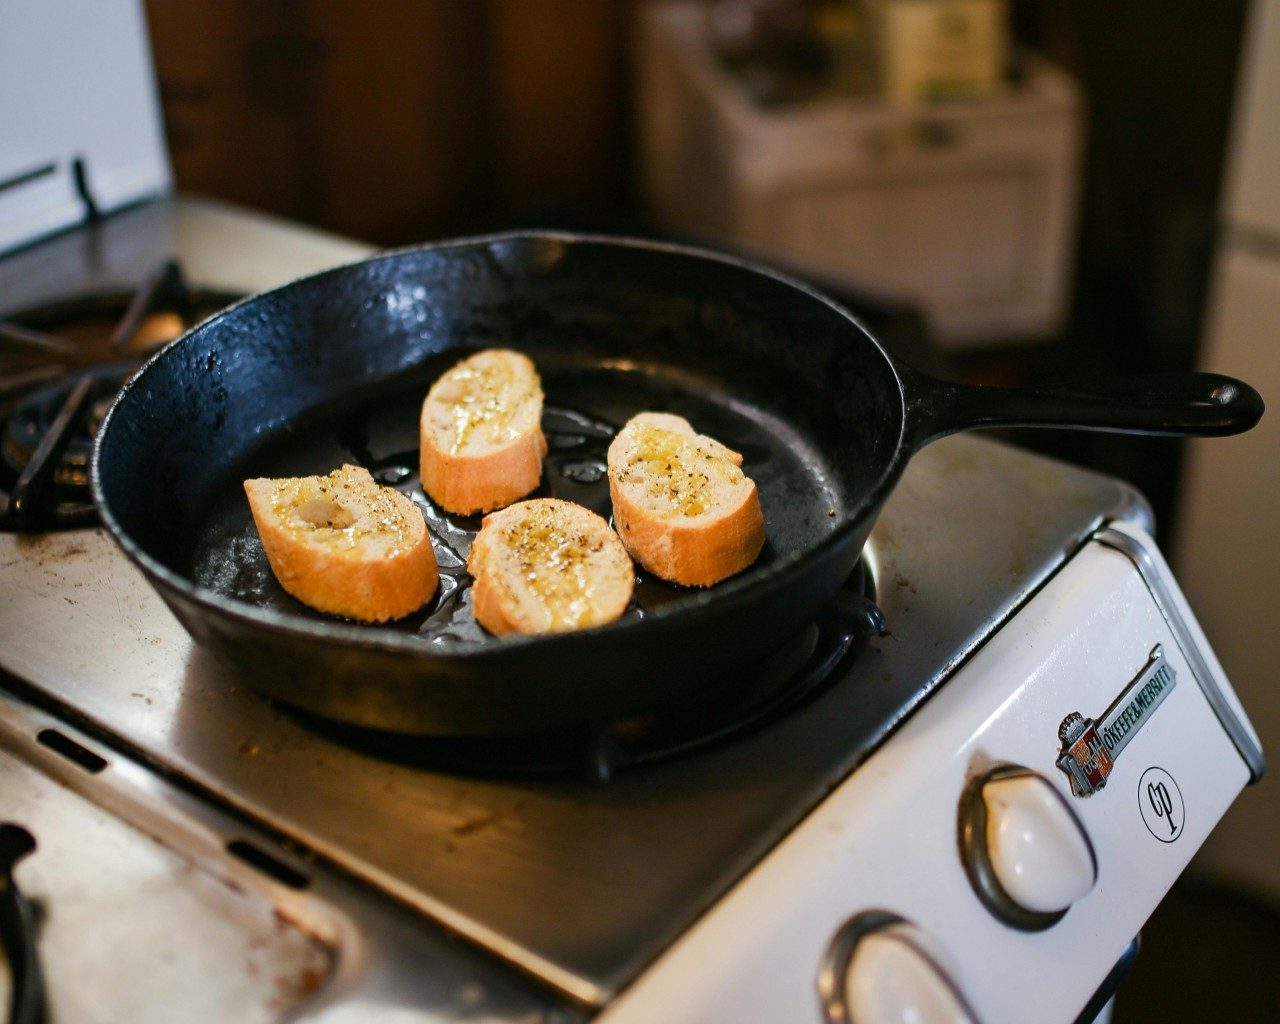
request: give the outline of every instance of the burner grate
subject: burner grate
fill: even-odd
[[[40,532],[88,526],[98,517],[89,495],[89,465],[95,431],[116,393],[147,356],[197,322],[240,297],[232,293],[191,289],[176,261],[160,263],[134,292],[93,295],[31,309],[0,322],[0,531]]]
[[[463,739],[401,735],[337,724],[291,709],[285,710],[328,738],[389,759],[434,770],[477,775],[577,775],[599,784],[609,783],[618,772],[683,757],[758,729],[790,712],[818,694],[853,650],[869,637],[885,633],[884,617],[875,603],[874,582],[864,562],[860,562],[837,595],[820,616],[777,653],[726,703],[722,699],[712,705],[684,705],[675,715],[637,717],[602,724],[586,732],[557,732],[492,739]]]

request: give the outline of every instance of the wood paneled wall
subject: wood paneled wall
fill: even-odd
[[[375,242],[395,244],[534,219],[569,221],[605,217],[626,206],[628,120],[626,55],[630,0],[146,0],[175,176],[182,190],[218,196]]]

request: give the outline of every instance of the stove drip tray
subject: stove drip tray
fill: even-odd
[[[386,758],[434,770],[487,775],[585,775],[590,782],[607,783],[619,771],[686,755],[761,727],[791,711],[816,695],[862,642],[885,631],[884,617],[875,603],[874,581],[864,562],[859,563],[839,593],[819,617],[779,651],[727,701],[681,707],[671,716],[646,715],[601,724],[592,730],[559,731],[505,738],[466,739],[411,736],[339,724],[286,707],[285,711],[328,738]]]

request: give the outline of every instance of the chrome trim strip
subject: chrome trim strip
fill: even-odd
[[[1125,481],[1115,480],[1120,496],[1113,514],[1114,519],[1122,521],[1139,529],[1149,535],[1153,535],[1155,531],[1154,511],[1144,495],[1133,486]]]
[[[1104,527],[1095,534],[1094,539],[1126,556],[1134,565],[1168,625],[1191,670],[1192,674],[1209,704],[1249,770],[1251,783],[1257,782],[1265,771],[1265,761],[1263,753],[1223,695],[1215,679],[1174,600],[1172,593],[1144,545],[1130,535],[1110,527]]]

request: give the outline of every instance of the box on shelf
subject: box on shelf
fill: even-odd
[[[1001,89],[1009,59],[1008,0],[871,0],[869,7],[875,18],[883,92],[890,98],[900,100],[954,99],[987,96]]]
[[[913,301],[925,312],[939,344],[949,347],[1040,339],[1058,330],[1065,315],[1073,260],[1083,107],[1073,80],[1034,54],[1021,55],[1019,77],[986,99],[928,105],[836,96],[780,108],[757,107],[716,60],[707,43],[704,5],[666,2],[642,8],[637,59],[642,187],[651,213],[665,229],[715,245],[727,246],[829,281]]]

